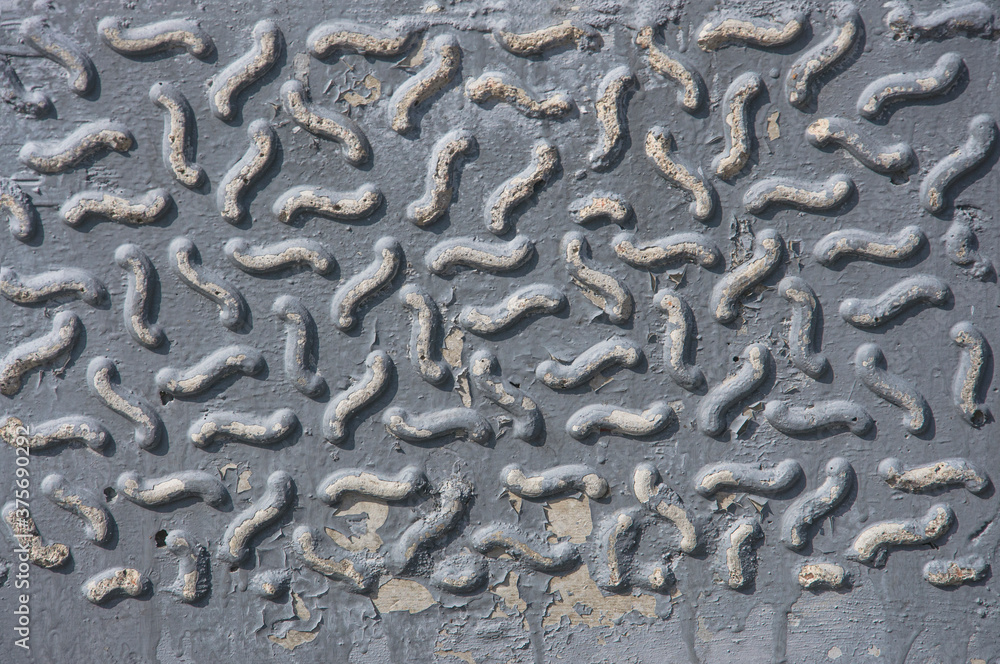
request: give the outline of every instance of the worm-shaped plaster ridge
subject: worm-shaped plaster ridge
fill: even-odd
[[[496,235],[504,235],[513,228],[513,212],[553,178],[560,167],[560,159],[558,150],[555,145],[545,140],[539,140],[532,146],[532,161],[526,168],[500,185],[490,196],[486,202],[485,209],[486,224],[489,230]]]
[[[490,524],[475,530],[470,536],[470,543],[475,550],[485,555],[498,551],[503,552],[528,569],[549,574],[566,570],[577,565],[580,560],[580,554],[576,545],[568,541],[549,543],[538,537],[533,537],[515,525]]]
[[[251,413],[224,411],[215,411],[207,414],[191,424],[188,430],[188,437],[195,446],[205,448],[217,440],[225,440],[239,442],[257,446],[269,446],[274,445],[288,437],[300,423],[294,411],[286,408],[277,410],[265,416]]]
[[[713,160],[713,170],[718,177],[724,180],[730,180],[740,173],[749,160],[751,144],[754,138],[754,129],[750,113],[750,106],[753,101],[766,87],[760,75],[755,72],[745,72],[736,78],[727,89],[723,101],[726,149]]]
[[[387,236],[378,240],[373,247],[375,257],[372,263],[357,274],[346,281],[335,291],[331,303],[331,315],[334,326],[343,331],[349,331],[357,325],[359,320],[359,307],[391,284],[404,262],[403,248],[395,237]]]
[[[806,109],[814,97],[814,90],[818,85],[817,79],[823,74],[828,71],[853,49],[864,30],[863,22],[856,6],[848,1],[833,6],[832,16],[834,26],[826,37],[796,60],[789,69],[785,81],[785,89],[790,103],[801,109]]]
[[[52,328],[48,333],[26,341],[12,348],[0,361],[0,394],[9,397],[16,395],[21,389],[26,375],[33,370],[51,363],[57,358],[70,353],[78,340],[83,329],[83,325],[76,313],[64,311],[57,314],[52,321]]]
[[[779,494],[792,488],[804,474],[801,465],[793,459],[785,459],[778,463],[770,466],[751,463],[722,462],[708,465],[699,470],[694,479],[694,489],[704,497],[710,497],[719,491],[734,492],[747,492],[762,495]]]
[[[818,401],[807,406],[796,406],[784,401],[768,401],[764,408],[764,416],[775,429],[790,436],[816,435],[830,429],[846,429],[856,436],[861,437],[868,433],[874,425],[874,421],[868,412],[854,400],[835,400]]]
[[[849,120],[834,115],[813,121],[805,130],[805,139],[817,149],[832,144],[843,148],[863,165],[876,173],[887,174],[905,172],[918,160],[912,147],[905,142],[884,145],[880,144],[872,145],[871,140],[860,134]]]
[[[224,245],[224,252],[232,264],[248,274],[259,275],[275,273],[299,265],[307,267],[316,274],[327,275],[336,267],[336,261],[332,253],[319,242],[304,238],[290,239],[263,246],[252,246],[249,241],[242,238],[232,238]]]
[[[267,120],[257,118],[247,126],[247,134],[251,144],[244,154],[223,176],[219,182],[216,198],[219,211],[224,220],[235,225],[240,223],[249,213],[249,205],[245,199],[254,185],[272,163],[278,151],[279,143],[277,133]]]
[[[352,166],[359,167],[369,162],[372,156],[372,149],[365,133],[354,121],[345,115],[310,102],[306,87],[299,80],[289,80],[282,85],[280,92],[283,108],[296,124],[312,134],[319,137],[334,141],[340,145],[343,158]]]
[[[552,315],[562,310],[567,304],[567,297],[557,288],[549,284],[533,284],[516,290],[501,302],[491,307],[481,307],[473,305],[463,307],[458,320],[462,327],[478,335],[489,335],[498,333],[509,328],[530,315]]]
[[[192,107],[184,95],[172,83],[158,82],[150,86],[149,97],[153,104],[165,111],[163,136],[161,149],[165,166],[177,181],[189,188],[198,188],[206,178],[205,170],[194,161],[194,136],[196,132],[196,121]]]
[[[912,383],[895,374],[890,373],[887,369],[884,354],[876,343],[866,343],[858,347],[853,361],[856,376],[868,389],[881,398],[898,407],[905,409],[907,413],[903,420],[903,426],[912,433],[919,434],[929,426],[932,412],[927,402]]]
[[[856,188],[853,180],[845,174],[836,174],[823,181],[807,181],[794,178],[778,177],[766,178],[750,186],[743,195],[744,208],[750,213],[759,215],[772,206],[788,206],[802,211],[816,213],[834,209],[842,205],[852,195]]]
[[[267,480],[265,493],[254,504],[237,514],[227,527],[217,552],[218,559],[236,566],[246,559],[250,552],[250,544],[253,537],[266,528],[278,521],[291,506],[295,499],[295,486],[291,477],[287,472],[278,470],[271,473]]]
[[[676,416],[671,406],[666,401],[653,401],[644,408],[638,409],[608,404],[592,404],[584,406],[570,415],[566,423],[566,431],[573,438],[582,441],[594,434],[607,434],[624,437],[637,438],[652,436],[664,430]]]
[[[102,605],[114,599],[123,598],[135,598],[140,597],[148,593],[152,587],[151,581],[145,574],[134,568],[114,567],[102,571],[94,575],[84,582],[81,588],[83,595],[87,600],[96,605]]]
[[[819,379],[829,368],[829,362],[826,357],[815,350],[816,343],[816,329],[820,318],[819,301],[814,291],[802,278],[795,276],[787,276],[778,283],[778,294],[792,305],[792,313],[788,337],[789,353],[793,365],[813,379]]]
[[[475,409],[463,407],[448,408],[421,413],[411,413],[402,408],[394,407],[384,411],[382,420],[387,432],[395,437],[410,443],[421,443],[446,436],[453,435],[485,446],[493,437],[494,433],[490,422]]]
[[[427,47],[433,52],[432,60],[412,78],[403,83],[392,96],[390,103],[392,109],[391,128],[399,134],[406,134],[418,128],[415,118],[416,108],[427,102],[436,94],[448,85],[460,73],[462,61],[462,50],[457,39],[451,35],[439,35],[431,40]]]
[[[118,492],[128,500],[144,508],[154,508],[189,498],[197,498],[219,510],[229,502],[229,494],[225,486],[214,472],[199,470],[187,470],[174,472],[156,478],[145,478],[133,471],[124,472],[117,477],[116,486]]]
[[[774,369],[774,362],[770,350],[763,343],[754,343],[747,346],[740,355],[741,362],[737,370],[711,389],[699,402],[697,417],[698,428],[710,436],[720,436],[727,426],[726,415],[737,404],[748,397],[765,382]]]
[[[799,37],[803,31],[807,22],[806,16],[800,12],[793,12],[786,16],[776,16],[769,20],[762,18],[755,18],[719,15],[717,19],[711,19],[704,22],[697,32],[697,43],[703,51],[712,51],[733,45],[743,45],[758,48],[775,48],[789,44]]]
[[[991,567],[984,557],[977,555],[970,555],[948,560],[936,560],[928,561],[923,567],[923,577],[931,584],[938,587],[952,587],[967,583],[971,583],[982,580]]]
[[[920,200],[923,207],[934,215],[943,211],[947,203],[947,189],[957,180],[970,172],[986,161],[994,149],[997,139],[997,128],[995,119],[987,114],[978,114],[971,119],[968,126],[969,135],[965,142],[931,168],[921,183],[920,190]]]
[[[631,205],[625,198],[618,194],[606,192],[595,191],[588,195],[575,200],[568,206],[568,210],[571,214],[575,223],[583,225],[596,220],[606,219],[620,226],[624,226],[634,218],[634,211]]]
[[[324,439],[332,443],[340,443],[348,437],[348,422],[359,412],[373,403],[385,392],[394,373],[394,365],[389,355],[382,350],[375,350],[368,354],[365,362],[367,367],[365,375],[352,386],[331,398],[323,416],[322,425]]]
[[[409,283],[401,289],[399,298],[404,308],[410,312],[411,324],[410,346],[409,351],[411,362],[423,379],[434,385],[441,385],[451,374],[448,364],[441,359],[442,317],[437,304],[425,289]]]
[[[30,451],[48,450],[61,445],[82,443],[96,452],[102,452],[112,439],[112,435],[105,425],[96,419],[86,415],[68,415],[27,427],[20,419],[7,415],[0,423],[0,429],[6,442],[12,445],[19,427],[27,429],[27,446]]]
[[[920,227],[910,224],[894,234],[874,232],[860,229],[845,229],[827,234],[813,245],[812,253],[819,264],[829,267],[841,259],[855,259],[881,263],[890,263],[906,260],[914,256],[926,242],[926,236]]]
[[[623,325],[631,320],[634,310],[634,300],[630,290],[624,282],[611,274],[600,271],[587,265],[583,257],[590,255],[590,246],[584,234],[578,231],[570,231],[563,236],[560,248],[567,269],[573,282],[582,289],[587,299],[604,312],[610,322],[617,325]]]
[[[159,370],[154,378],[158,389],[177,398],[190,398],[203,393],[225,378],[238,374],[252,376],[261,372],[266,366],[262,353],[247,345],[237,344],[224,347],[212,352],[190,367],[179,369],[168,367]]]
[[[54,299],[69,298],[78,299],[94,307],[99,306],[108,299],[107,288],[91,272],[77,268],[62,268],[25,277],[21,277],[13,268],[3,267],[0,271],[0,294],[10,301],[20,305],[38,304]]]
[[[891,74],[880,77],[868,85],[860,95],[857,102],[857,111],[863,118],[874,120],[888,105],[911,99],[920,99],[943,94],[954,85],[965,66],[964,60],[958,53],[950,52],[939,57],[933,66],[925,70]]]
[[[944,307],[951,298],[951,290],[945,282],[936,276],[924,274],[918,274],[903,279],[891,286],[882,293],[872,298],[847,298],[840,303],[839,312],[844,320],[854,326],[863,329],[875,328],[885,324],[912,307],[924,303],[937,307]]]
[[[155,410],[145,399],[131,391],[118,385],[119,373],[113,361],[105,356],[92,359],[87,370],[88,383],[96,397],[110,409],[135,425],[134,440],[137,446],[148,451],[157,447],[164,433],[164,424]]]
[[[211,36],[194,20],[186,18],[167,19],[140,26],[129,26],[122,17],[109,16],[98,22],[98,33],[102,41],[110,48],[121,55],[130,56],[143,56],[180,48],[196,58],[205,59],[214,52],[215,46]]]
[[[539,101],[532,98],[527,91],[504,81],[505,75],[499,72],[490,71],[484,73],[475,79],[470,79],[465,86],[465,95],[475,103],[482,105],[494,100],[506,103],[526,117],[534,119],[557,119],[565,116],[575,108],[572,99],[567,93],[557,92]]]
[[[370,26],[349,21],[337,20],[320,24],[311,31],[306,40],[307,49],[315,58],[323,60],[337,53],[348,54],[357,54],[377,58],[395,58],[400,56],[411,48],[422,33],[418,29],[399,35],[388,35],[375,30]]]
[[[764,229],[756,235],[752,254],[748,260],[725,274],[716,282],[711,294],[709,306],[711,313],[716,320],[723,323],[733,322],[739,314],[739,301],[750,289],[759,284],[771,274],[780,264],[784,255],[784,239],[775,229]]]
[[[135,140],[130,131],[121,123],[106,119],[101,119],[83,124],[64,138],[47,141],[28,141],[19,149],[18,158],[20,162],[39,173],[48,174],[56,174],[65,172],[75,167],[88,158],[103,152],[110,151],[125,153],[134,148]]]
[[[638,242],[634,234],[626,231],[618,234],[612,240],[612,247],[619,258],[628,265],[641,269],[654,269],[682,261],[692,263],[705,268],[716,266],[722,262],[721,250],[706,235],[695,232],[683,232],[648,241]]]
[[[627,66],[623,65],[613,69],[604,76],[598,88],[595,102],[596,114],[599,125],[598,144],[587,154],[591,169],[598,172],[608,171],[619,161],[628,138],[628,130],[626,114],[627,97],[637,84],[637,79]]]
[[[46,16],[32,16],[21,21],[19,33],[22,40],[41,55],[64,68],[70,88],[76,94],[82,96],[88,95],[94,88],[98,79],[98,74],[94,63],[79,44],[60,31],[48,25]]]
[[[384,197],[380,189],[372,184],[366,182],[353,191],[342,192],[310,185],[301,185],[293,187],[280,195],[272,205],[272,212],[281,223],[291,224],[299,214],[313,214],[339,221],[355,221],[367,218],[376,212],[383,205]]]
[[[558,24],[525,33],[516,33],[501,29],[494,31],[493,35],[499,45],[505,50],[514,55],[522,57],[535,57],[543,55],[546,51],[557,48],[574,44],[581,50],[594,50],[600,46],[600,38],[594,31],[585,29],[568,20]]]
[[[672,132],[656,125],[648,131],[645,140],[645,152],[648,159],[654,166],[658,174],[672,184],[689,193],[693,199],[688,210],[696,220],[705,222],[713,215],[717,202],[717,192],[702,170],[700,166],[694,166],[677,153]]]
[[[132,226],[143,226],[152,224],[161,220],[174,204],[173,198],[165,188],[154,188],[141,195],[131,199],[112,195],[100,190],[91,190],[80,192],[70,197],[60,208],[60,215],[68,226],[78,228],[86,218],[98,217],[107,219],[115,223]]]
[[[898,491],[913,493],[929,492],[952,486],[963,486],[973,494],[980,494],[990,486],[990,479],[988,474],[971,461],[963,458],[949,458],[908,467],[898,458],[885,458],[878,464],[877,473],[890,487]]]
[[[994,11],[984,3],[976,1],[953,4],[947,3],[940,8],[924,14],[916,14],[911,7],[899,0],[890,4],[890,9],[884,18],[884,23],[894,34],[895,39],[913,40],[926,39],[940,40],[961,34],[971,37],[992,38],[996,31]]]
[[[215,271],[202,265],[199,251],[192,241],[186,237],[178,237],[171,241],[169,248],[171,263],[173,263],[180,279],[193,290],[203,295],[219,305],[219,319],[226,328],[236,331],[243,327],[248,315],[248,306],[241,292]]]
[[[150,349],[160,346],[166,337],[162,327],[149,321],[149,314],[154,291],[158,288],[158,277],[151,260],[136,244],[123,244],[116,249],[114,258],[117,265],[126,272],[128,285],[123,306],[123,319],[125,328],[135,341]]]
[[[528,443],[538,440],[544,430],[544,420],[536,402],[519,388],[515,387],[502,377],[498,360],[492,352],[484,348],[475,352],[470,358],[469,371],[471,383],[481,396],[494,403],[509,413],[513,420],[511,434]]]
[[[287,379],[299,392],[308,397],[315,398],[327,390],[326,380],[316,372],[315,365],[318,354],[318,332],[313,318],[308,310],[296,296],[284,295],[276,299],[271,309],[286,326],[286,338],[284,356],[284,371]]]
[[[780,528],[780,540],[789,550],[800,551],[808,544],[810,536],[809,532],[810,528],[838,507],[849,494],[855,481],[855,472],[850,463],[841,456],[828,460],[824,470],[825,479],[819,487],[802,495],[787,508],[782,516]]]
[[[705,384],[704,373],[696,366],[687,362],[688,358],[692,356],[695,348],[695,322],[694,315],[689,305],[675,290],[664,289],[654,294],[654,303],[665,315],[666,320],[664,332],[663,351],[666,371],[677,384],[688,391],[695,391]]]
[[[649,65],[654,71],[675,81],[680,87],[677,93],[678,104],[688,113],[695,113],[701,108],[707,96],[706,86],[700,73],[681,54],[654,42],[655,27],[648,25],[641,27],[634,41],[640,49],[647,51]]]
[[[472,155],[478,147],[476,139],[469,131],[458,129],[449,132],[436,142],[432,148],[428,166],[424,195],[419,199],[409,204],[406,211],[407,217],[416,226],[423,228],[431,225],[446,213],[455,195],[459,169],[465,159]]]
[[[950,339],[962,350],[952,383],[952,392],[953,400],[964,420],[975,427],[980,427],[990,419],[990,409],[984,405],[980,395],[986,368],[992,358],[992,351],[983,334],[969,320],[954,324],[949,333]]]
[[[458,267],[467,267],[475,270],[499,274],[515,270],[525,265],[536,254],[534,242],[525,235],[518,235],[506,242],[486,242],[477,240],[471,237],[465,237],[443,240],[427,251],[424,262],[430,273],[438,275],[446,275],[457,271]]]
[[[65,477],[56,473],[46,475],[42,482],[41,488],[44,495],[55,505],[74,514],[84,522],[86,539],[98,544],[103,544],[107,542],[115,527],[114,519],[102,500],[88,490],[71,485]]]
[[[913,546],[931,543],[945,534],[955,522],[955,515],[951,507],[946,504],[939,503],[930,507],[926,513],[920,517],[882,521],[864,528],[856,537],[846,552],[846,558],[867,565],[877,567],[884,566],[890,549],[902,546]]]
[[[579,492],[594,500],[602,498],[609,493],[608,481],[601,477],[594,468],[583,464],[571,464],[555,466],[539,471],[526,471],[517,463],[505,467],[500,473],[501,485],[510,493],[523,498],[540,499],[568,492]]]
[[[321,501],[332,507],[336,507],[347,493],[387,501],[403,501],[417,495],[428,486],[428,481],[423,469],[418,466],[412,465],[404,468],[394,475],[383,474],[358,468],[341,469],[327,476],[317,485],[316,494]]]
[[[583,385],[602,372],[612,367],[620,366],[634,369],[644,357],[641,345],[626,337],[616,336],[597,343],[585,350],[567,365],[554,360],[542,361],[536,368],[535,375],[543,383],[552,389],[571,389]]]
[[[254,26],[251,33],[253,45],[249,51],[234,61],[213,78],[208,93],[209,105],[213,114],[221,120],[230,121],[235,117],[237,110],[235,104],[237,98],[242,91],[257,81],[273,68],[280,58],[284,48],[283,35],[279,27],[272,20],[260,20]]]

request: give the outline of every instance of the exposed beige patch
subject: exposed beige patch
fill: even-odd
[[[415,614],[425,610],[436,603],[430,592],[421,584],[411,580],[393,578],[379,587],[372,599],[374,606],[382,613],[404,611]]]
[[[587,565],[582,565],[576,570],[564,576],[554,577],[549,582],[548,591],[551,595],[558,593],[558,597],[547,609],[542,622],[543,628],[559,624],[562,617],[566,616],[572,625],[581,624],[593,627],[599,626],[612,627],[617,619],[634,610],[647,617],[655,617],[656,598],[649,595],[604,595],[591,577]],[[577,604],[581,604],[593,610],[588,614],[582,615],[574,608]]]
[[[307,621],[311,618],[311,613],[300,596],[295,592],[291,590],[290,595],[292,600],[293,610],[296,616],[302,621]]]
[[[504,581],[491,587],[490,591],[502,599],[506,608],[514,611],[518,614],[522,614],[527,608],[527,602],[521,598],[518,585],[519,575],[515,572],[510,571]]]
[[[463,404],[467,408],[472,408],[471,388],[467,370],[464,369],[455,375],[454,390],[459,396]]]
[[[459,369],[462,365],[462,355],[464,344],[464,333],[462,329],[458,327],[452,327],[443,339],[442,358],[454,369]]]
[[[353,107],[364,106],[369,105],[377,101],[381,96],[381,81],[371,74],[367,74],[361,81],[363,88],[367,91],[365,97],[354,90],[350,90],[346,91],[340,95],[339,100],[345,101]]]
[[[306,643],[313,641],[318,635],[318,625],[313,631],[307,632],[296,630],[289,630],[284,637],[278,637],[274,635],[269,635],[268,638],[271,642],[276,644],[287,650],[292,650]]]
[[[780,111],[776,110],[767,116],[767,125],[766,130],[768,139],[771,141],[777,140],[780,136],[780,130],[779,121]]]
[[[436,649],[434,654],[439,656],[452,657],[456,658],[469,664],[476,664],[476,661],[473,657],[470,651],[457,651],[449,649],[447,650]]]
[[[249,480],[252,474],[251,470],[247,469],[239,474],[237,485],[237,494],[242,493],[250,490],[252,487]]]
[[[554,541],[558,538],[568,538],[571,543],[584,543],[593,530],[593,525],[589,498],[585,495],[580,496],[570,496],[549,501],[544,508],[547,520],[546,527],[555,535],[549,537],[549,541]]]
[[[337,512],[338,516],[346,516],[363,514],[367,516],[365,522],[366,530],[365,534],[354,536],[346,536],[338,531],[330,528],[325,529],[328,536],[337,544],[343,548],[355,552],[365,550],[375,552],[382,546],[383,542],[377,531],[386,522],[389,509],[386,502],[375,499],[365,498],[355,495],[350,495],[345,498]]]

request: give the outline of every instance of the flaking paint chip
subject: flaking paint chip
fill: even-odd
[[[242,493],[250,490],[252,487],[249,480],[252,474],[252,471],[248,469],[239,474],[237,485],[237,494]]]
[[[779,121],[780,111],[776,110],[767,117],[767,126],[766,130],[769,141],[774,141],[780,138],[780,132]]]

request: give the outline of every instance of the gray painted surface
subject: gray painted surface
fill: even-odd
[[[728,48],[707,54],[692,41],[711,4],[655,9],[623,3],[454,3],[429,14],[419,2],[320,7],[314,3],[148,4],[140,8],[102,2],[5,5],[4,43],[18,50],[15,20],[42,12],[91,56],[101,79],[94,93],[82,98],[69,91],[62,68],[40,58],[11,58],[21,80],[50,94],[57,112],[42,121],[2,112],[2,176],[14,177],[38,206],[42,231],[34,243],[0,239],[0,263],[24,276],[63,267],[88,269],[109,287],[110,305],[95,308],[77,300],[22,307],[0,299],[4,350],[49,331],[54,311],[75,311],[86,329],[68,362],[33,373],[3,408],[30,426],[74,412],[100,418],[115,438],[106,454],[67,448],[31,457],[32,513],[45,540],[69,545],[73,560],[59,571],[31,567],[32,649],[28,657],[13,647],[14,571],[0,590],[3,661],[288,662],[698,662],[745,661],[953,662],[1000,657],[999,618],[992,578],[945,591],[922,579],[925,562],[977,554],[995,562],[997,501],[992,488],[976,496],[959,486],[922,496],[893,491],[875,473],[880,459],[898,456],[907,466],[962,456],[997,478],[995,422],[972,428],[952,402],[952,380],[960,355],[948,332],[958,321],[972,321],[994,348],[1000,345],[997,283],[949,261],[942,239],[953,218],[971,218],[983,257],[998,256],[996,154],[951,189],[952,202],[937,216],[923,211],[918,192],[925,173],[966,139],[969,119],[982,112],[997,117],[997,41],[966,37],[912,42],[893,40],[876,2],[863,6],[864,44],[821,81],[817,110],[803,112],[788,104],[783,79],[792,62],[831,28],[828,14],[815,8],[805,35],[781,49]],[[610,496],[589,502],[595,531],[581,548],[594,579],[604,561],[595,546],[600,525],[620,510],[636,507],[630,481],[636,464],[651,461],[703,526],[703,552],[681,555],[671,525],[653,521],[644,529],[636,564],[668,560],[678,581],[666,594],[624,590],[619,598],[568,597],[568,572],[550,576],[502,559],[489,560],[489,588],[462,597],[436,589],[422,570],[402,576],[425,586],[434,603],[413,614],[355,593],[305,567],[290,547],[291,532],[300,524],[364,534],[363,517],[345,518],[317,499],[315,486],[336,469],[358,467],[387,475],[418,464],[435,487],[454,474],[475,484],[475,498],[466,518],[430,556],[435,562],[466,548],[475,529],[498,521],[546,536],[546,499],[524,501],[518,514],[501,490],[500,469],[515,461],[531,471],[569,463],[588,464],[610,483]],[[409,360],[410,318],[395,295],[404,281],[422,285],[441,307],[447,333],[464,305],[489,305],[526,284],[553,283],[570,299],[568,308],[487,338],[465,333],[463,363],[480,348],[496,352],[503,374],[535,399],[545,418],[545,439],[532,446],[504,433],[486,447],[459,438],[420,445],[394,440],[380,420],[389,404],[417,414],[464,405],[451,379],[438,388],[423,381]],[[279,92],[314,25],[337,17],[399,31],[427,21],[427,37],[451,33],[463,48],[462,77],[417,113],[420,130],[404,138],[390,129],[390,96],[413,72],[392,61],[349,55],[308,62],[314,104],[346,110],[339,96],[372,75],[381,85],[380,99],[350,112],[373,146],[374,162],[360,170],[345,163],[338,146],[299,129],[281,109]],[[572,201],[595,190],[617,193],[634,205],[637,238],[650,240],[683,231],[703,232],[722,249],[727,271],[748,255],[752,234],[773,227],[788,241],[784,262],[743,304],[739,320],[723,326],[707,310],[711,290],[724,271],[681,264],[648,274],[622,263],[612,251],[613,223],[586,226],[593,266],[625,281],[635,298],[635,315],[628,324],[613,326],[570,280],[558,248],[564,233],[580,230],[566,210]],[[761,342],[774,354],[775,372],[731,414],[768,400],[855,399],[877,420],[870,434],[789,437],[771,428],[757,408],[742,433],[708,437],[694,426],[701,394],[677,387],[663,369],[663,316],[652,301],[655,290],[676,284],[698,321],[696,361],[711,388],[723,380],[746,345]],[[559,147],[561,173],[515,215],[516,232],[534,240],[538,257],[507,276],[464,270],[446,279],[427,272],[423,255],[443,239],[464,235],[495,242],[483,219],[485,202],[496,187],[528,165],[531,145],[542,137]],[[707,171],[725,145],[722,98],[730,81],[745,71],[760,72],[768,90],[752,108],[754,143],[749,166],[730,183],[713,178],[721,209],[705,226],[691,218],[688,196],[662,180],[643,153],[644,134],[655,124],[671,130],[681,154]],[[362,375],[367,353],[384,349],[396,363],[396,378],[340,447],[324,442],[320,424],[330,396],[304,397],[284,375],[285,327],[270,310],[281,295],[297,295],[317,322],[319,371],[335,395]],[[53,472],[99,495],[126,470],[151,478],[181,470],[217,470],[235,464],[223,479],[233,500],[220,511],[194,499],[150,510],[116,497],[108,503],[118,530],[104,547],[86,541],[81,521],[40,495],[41,479]],[[119,13],[139,25],[175,15],[197,19],[215,41],[218,54],[202,61],[183,53],[127,59],[100,43],[95,26],[101,18]],[[104,117],[123,122],[137,139],[129,155],[109,154],[64,174],[39,176],[16,161],[24,141],[62,138],[84,122]],[[209,111],[206,81],[249,49],[251,26],[265,17],[279,24],[288,47],[276,66],[239,98],[236,121],[222,123]],[[856,97],[878,75],[927,68],[949,50],[962,54],[968,69],[948,94],[894,107],[874,123],[857,118]],[[844,555],[858,531],[879,520],[918,517],[939,501],[954,509],[957,524],[933,544],[894,551],[883,569],[852,563]],[[422,230],[405,220],[406,205],[423,195],[431,145],[455,127],[475,134],[479,153],[465,163],[448,217]],[[154,81],[172,81],[191,102],[197,122],[197,160],[211,183],[190,191],[171,178],[161,159],[163,114],[147,97]],[[600,389],[551,390],[534,377],[534,367],[551,356],[564,361],[619,333],[642,344],[646,360],[635,370],[618,369]],[[737,493],[727,510],[694,491],[694,477],[703,465],[720,462],[775,463],[796,458],[805,474],[792,490],[764,499]],[[59,205],[88,187],[133,197],[155,187],[167,187],[177,204],[163,221],[143,228],[91,221],[76,230],[60,222]],[[190,422],[219,409],[269,413],[279,408],[294,409],[302,429],[269,450],[236,443],[199,449],[186,438]],[[820,484],[828,459],[846,457],[857,472],[857,486],[799,554],[779,543],[780,516],[796,497]],[[281,145],[276,159],[249,197],[252,221],[235,228],[220,218],[215,198],[219,180],[248,147],[246,126],[259,117],[273,122]],[[268,369],[253,377],[228,378],[201,396],[162,403],[153,378],[161,367],[188,367],[222,346],[240,343],[263,352]],[[916,152],[920,166],[894,179],[868,170],[842,150],[818,150],[803,139],[810,121],[837,114],[882,144],[906,140]],[[815,214],[774,207],[757,218],[742,211],[743,192],[769,175],[822,181],[837,172],[851,176],[858,192],[832,212]],[[930,240],[914,258],[890,266],[856,260],[825,268],[809,253],[816,240],[843,227],[893,233],[914,223]],[[364,306],[360,325],[346,334],[330,324],[330,302],[336,287],[371,263],[373,243],[387,235],[400,240],[408,263],[390,291]],[[125,241],[139,245],[153,260],[161,285],[153,307],[169,343],[151,352],[133,341],[121,324],[126,282],[113,253]],[[306,215],[290,227],[277,222],[270,205],[286,189],[304,183],[350,192],[366,182],[378,186],[387,203],[368,219],[346,223]],[[326,278],[300,269],[258,278],[229,265],[222,246],[234,236],[260,246],[290,238],[316,239],[333,252],[340,266]],[[918,307],[873,331],[843,322],[837,308],[846,297],[871,297],[917,273],[938,276],[954,293],[945,307]],[[102,354],[116,360],[123,384],[154,404],[166,427],[165,440],[151,454],[132,443],[132,425],[103,406],[87,388],[87,365]],[[276,470],[290,473],[298,493],[294,508],[254,540],[247,561],[233,570],[214,554],[233,516],[264,494],[266,477]],[[641,408],[658,399],[672,403],[678,420],[659,435],[637,440],[607,435],[579,442],[563,430],[568,416],[591,402]],[[599,132],[593,104],[601,77],[618,65],[627,65],[640,81],[627,106],[628,150],[613,169],[597,174],[587,164]],[[832,369],[817,381],[791,367],[786,340],[791,308],[775,289],[782,276],[799,275],[814,289],[822,306],[821,349]],[[196,242],[205,265],[219,270],[248,300],[251,324],[237,333],[222,327],[216,305],[178,281],[167,247],[179,235]],[[857,380],[851,362],[857,347],[874,340],[884,351],[890,369],[915,385],[934,413],[928,431],[914,436],[901,426],[903,411],[877,397]],[[488,70],[501,70],[536,96],[568,90],[581,110],[560,121],[527,119],[505,104],[478,106],[463,95],[463,82]],[[711,104],[692,116],[677,106],[675,84],[652,71],[633,38],[641,25],[656,21],[705,79]],[[517,57],[501,49],[488,31],[504,23],[522,33],[567,19],[598,28],[604,44],[596,53],[564,47],[539,58]],[[177,576],[177,560],[155,537],[159,530],[183,529],[213,553],[210,597],[189,606],[164,590]],[[720,536],[742,515],[762,520],[756,582],[739,592],[720,584]],[[117,565],[147,573],[154,590],[98,608],[84,600],[79,587],[90,575]],[[799,589],[794,573],[807,557],[841,564],[853,579],[849,590],[818,592]],[[378,534],[389,548],[411,522],[435,505],[426,494],[391,505]],[[258,570],[288,567],[307,618],[290,595],[266,601],[246,588]],[[0,448],[3,494],[14,491],[14,451]],[[471,404],[496,426],[504,412],[474,392]],[[291,629],[315,636],[291,651],[273,642]],[[1000,410],[989,362],[982,392],[988,407]],[[403,607],[421,608],[410,584],[395,583]],[[523,604],[500,599],[514,570]],[[787,8],[755,3],[743,9],[763,14]],[[237,492],[237,477],[248,470],[250,490]]]

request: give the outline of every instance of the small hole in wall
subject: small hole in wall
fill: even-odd
[[[739,362],[739,357],[737,356],[735,356],[732,358],[734,362]]]
[[[110,487],[106,487],[103,491],[105,498],[106,502],[110,502],[114,500],[117,494],[114,488]]]
[[[165,546],[165,542],[167,535],[167,531],[162,529],[154,533],[154,541],[157,548],[161,548]]]

